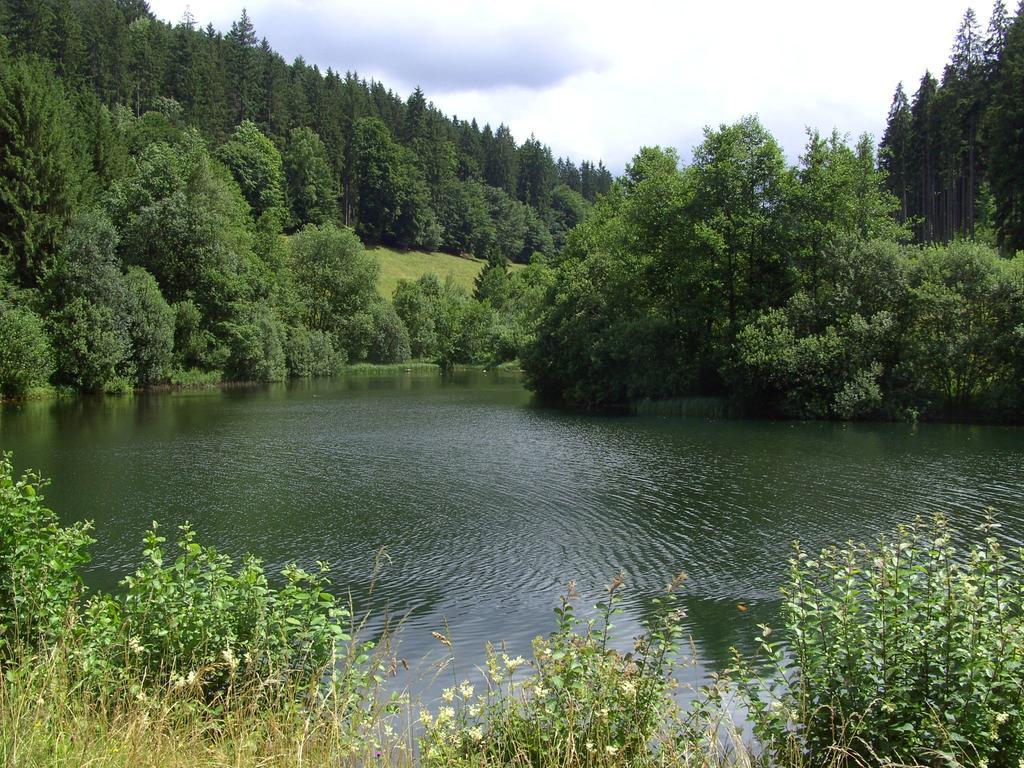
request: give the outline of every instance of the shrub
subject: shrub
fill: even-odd
[[[286,374],[286,362],[280,323],[272,311],[264,307],[243,307],[237,320],[225,323],[229,352],[226,369],[231,379],[264,382],[282,381]]]
[[[73,611],[82,586],[77,569],[89,559],[87,550],[93,540],[88,536],[89,525],[82,522],[62,528],[55,513],[43,505],[41,491],[46,483],[30,472],[15,478],[10,454],[0,454],[0,657],[21,642],[33,643],[56,640],[68,627],[69,611]]]
[[[1009,557],[986,524],[984,542],[959,552],[946,522],[939,517],[931,527],[919,521],[872,548],[852,545],[827,549],[815,558],[795,547],[789,582],[784,591],[784,631],[777,637],[765,626],[762,648],[779,672],[765,683],[756,679],[745,664],[740,665],[741,686],[755,734],[767,752],[781,764],[801,758],[804,764],[832,763],[845,754],[853,764],[918,763],[989,766],[1017,766],[1024,757],[1024,689],[1019,682],[1024,663],[1024,588],[1021,581],[1022,556]]]
[[[343,626],[350,613],[327,590],[329,583],[323,563],[315,573],[291,565],[282,569],[283,586],[272,589],[260,561],[248,556],[236,571],[232,559],[198,543],[189,524],[182,526],[176,556],[164,551],[165,540],[155,524],[146,536],[142,565],[123,582],[123,593],[94,597],[85,614],[91,667],[95,671],[118,669],[130,679],[147,678],[208,695],[226,691],[233,682],[259,680],[272,689],[294,688],[316,683],[334,659],[337,645],[350,639]]]
[[[371,315],[373,319],[373,335],[367,355],[369,361],[382,364],[407,362],[411,356],[409,332],[391,304],[380,300],[371,306]]]
[[[340,372],[346,361],[345,351],[336,347],[330,335],[321,331],[308,329],[302,326],[288,328],[285,350],[286,360],[289,376],[301,378],[333,376]]]
[[[223,367],[226,360],[226,351],[220,346],[212,333],[205,328],[202,312],[197,304],[190,300],[185,300],[173,305],[174,317],[174,359],[177,366],[184,369],[195,368],[206,369]]]
[[[607,762],[627,766],[650,755],[657,732],[674,708],[671,697],[674,662],[681,634],[674,594],[683,577],[673,580],[663,597],[654,599],[654,611],[645,634],[635,640],[632,653],[615,651],[611,621],[617,613],[623,579],[618,576],[607,588],[607,599],[597,605],[598,617],[584,621],[577,616],[572,601],[575,596],[572,583],[557,612],[559,628],[548,637],[534,641],[534,659],[528,663],[521,658],[498,657],[489,646],[485,694],[475,697],[469,681],[445,691],[442,699],[453,705],[420,714],[425,733],[421,743],[424,765],[599,765]],[[515,670],[528,666],[533,672],[520,684],[514,683]]]
[[[142,386],[163,382],[169,377],[175,334],[175,311],[167,304],[154,277],[141,267],[130,267],[124,278],[125,290],[124,317],[131,343],[131,356],[137,383]]]
[[[281,586],[273,587],[259,560],[248,556],[238,568],[228,557],[198,543],[190,526],[182,526],[175,554],[169,553],[155,523],[146,537],[142,564],[116,594],[96,593],[83,604],[83,589],[78,569],[88,560],[89,523],[62,527],[54,513],[43,506],[39,490],[45,484],[33,473],[14,478],[10,455],[0,455],[0,657],[21,654],[29,644],[63,663],[76,688],[115,698],[129,690],[133,699],[145,688],[166,692],[169,687],[179,700],[216,701],[220,696],[244,691],[249,704],[275,704],[302,699],[307,706],[330,704],[335,714],[366,705],[379,677],[380,658],[370,659],[371,643],[352,643],[348,609],[330,592],[325,563],[312,572],[290,564],[281,571]]]
[[[26,394],[33,387],[45,385],[53,371],[53,352],[40,318],[30,310],[0,305],[0,396],[20,396]]]
[[[77,297],[48,318],[56,356],[58,380],[84,391],[101,391],[121,376],[130,353],[130,342],[113,309],[107,305],[93,303],[85,298]]]

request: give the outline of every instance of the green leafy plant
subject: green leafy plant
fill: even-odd
[[[420,713],[425,732],[421,744],[426,765],[581,765],[628,764],[649,753],[657,731],[674,709],[671,694],[676,659],[681,633],[675,593],[683,577],[678,577],[654,603],[655,611],[645,633],[635,640],[632,652],[621,652],[614,647],[614,619],[618,614],[623,580],[620,575],[608,585],[606,598],[596,606],[596,617],[584,620],[578,616],[573,602],[577,596],[572,582],[556,611],[559,626],[550,636],[534,640],[532,661],[497,654],[489,645],[484,694],[475,697],[469,681],[446,690],[442,697],[446,703],[435,713]],[[514,678],[520,667],[532,672],[519,683]]]
[[[55,513],[43,505],[42,489],[47,485],[39,476],[28,472],[19,477],[14,474],[11,453],[0,453],[0,659],[17,644],[35,645],[56,640],[63,632],[83,588],[78,569],[89,560],[88,547],[93,543],[87,523],[77,523],[67,527],[61,526]]]
[[[1007,555],[990,521],[983,526],[984,542],[958,549],[947,521],[939,516],[929,524],[919,520],[872,547],[853,545],[825,550],[816,558],[795,547],[784,603],[785,629],[777,635],[764,626],[761,648],[777,672],[764,681],[743,661],[739,666],[740,687],[757,738],[775,762],[874,764],[892,763],[1017,766],[1024,757],[1024,686],[1020,685],[1024,650],[1024,586],[1021,581],[1022,555]]]

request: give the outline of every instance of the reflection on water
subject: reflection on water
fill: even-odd
[[[993,506],[1004,522],[1003,534],[1018,544],[1024,537],[1024,430],[998,427],[888,424],[852,425],[584,415],[536,407],[514,373],[368,375],[278,386],[27,404],[0,410],[0,448],[14,450],[17,467],[35,467],[55,480],[47,498],[66,519],[93,518],[97,537],[89,582],[109,587],[135,567],[145,527],[154,519],[169,527],[191,520],[203,540],[234,556],[254,551],[274,570],[287,561],[330,561],[339,587],[351,590],[361,608],[405,618],[400,653],[413,661],[439,651],[429,632],[449,623],[462,668],[481,662],[484,640],[506,641],[511,650],[526,654],[531,638],[554,627],[552,608],[569,578],[591,600],[620,568],[627,576],[625,632],[638,627],[651,598],[676,571],[687,571],[687,622],[704,662],[715,667],[728,661],[730,646],[751,647],[757,623],[773,621],[790,542],[798,538],[810,549],[851,539],[870,539],[919,514],[944,511],[968,531]],[[387,556],[370,597],[374,559],[383,547]]]

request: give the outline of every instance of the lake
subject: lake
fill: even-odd
[[[621,633],[633,634],[656,593],[679,570],[687,572],[686,622],[702,661],[692,679],[728,662],[730,645],[750,649],[759,622],[774,622],[791,541],[798,538],[807,549],[880,535],[917,516],[943,511],[966,531],[981,523],[989,506],[998,511],[1008,541],[1024,541],[1024,429],[940,424],[836,424],[589,415],[536,406],[515,372],[460,372],[448,378],[431,372],[362,375],[273,386],[30,403],[0,409],[0,448],[14,451],[17,468],[34,467],[53,479],[46,498],[65,520],[95,520],[93,559],[86,578],[95,586],[112,587],[135,568],[149,521],[158,520],[167,530],[191,520],[201,540],[235,557],[252,551],[273,570],[290,561],[331,563],[336,588],[353,593],[357,609],[370,611],[372,632],[386,616],[403,621],[398,650],[415,671],[412,685],[431,692],[430,665],[445,651],[430,634],[450,627],[461,677],[482,661],[485,641],[506,642],[511,652],[527,655],[531,638],[554,628],[553,608],[570,578],[590,602],[621,568],[627,580]]]

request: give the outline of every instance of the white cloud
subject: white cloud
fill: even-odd
[[[803,148],[805,127],[880,135],[894,87],[901,79],[911,95],[926,67],[940,74],[965,7],[964,0],[862,0],[857,4],[812,0],[662,3],[655,0],[485,3],[462,0],[434,4],[407,0],[372,4],[318,0],[221,0],[191,6],[197,21],[226,30],[246,4],[257,31],[289,60],[301,54],[308,63],[375,77],[405,95],[418,83],[444,112],[493,124],[508,123],[520,141],[533,133],[559,155],[603,160],[617,173],[642,144],[676,145],[686,157],[704,128],[756,112],[794,160]],[[168,20],[180,20],[188,4],[185,0],[150,0],[153,12]]]

